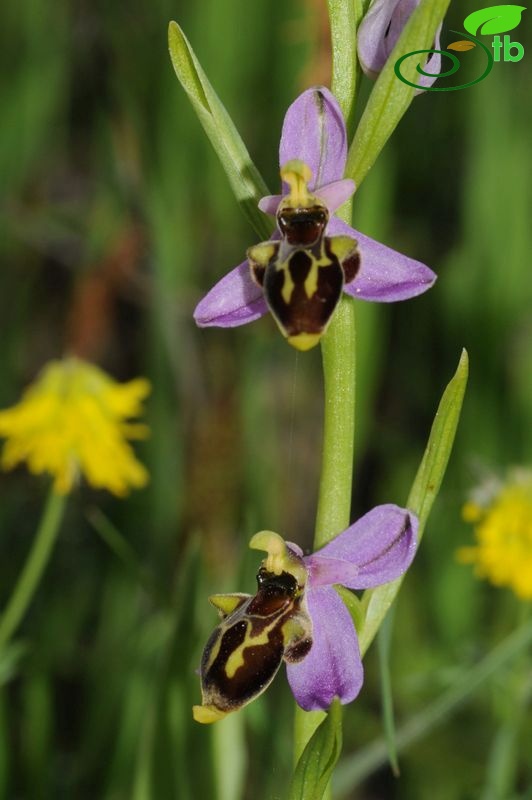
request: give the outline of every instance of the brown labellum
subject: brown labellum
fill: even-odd
[[[292,663],[302,660],[309,652],[312,642],[312,624],[306,610],[303,588],[292,574],[283,571],[280,575],[270,574],[262,567],[257,576],[258,590],[254,596],[241,594],[212,596],[211,601],[222,615],[222,620],[207,642],[201,661],[202,706],[194,706],[194,718],[201,723],[213,722],[245,705],[263,692],[272,681],[283,660]]]
[[[354,279],[360,267],[360,259],[356,240],[346,236],[324,237],[328,214],[325,206],[314,205],[307,208],[285,208],[278,212],[278,224],[282,237],[281,241],[264,242],[250,248],[247,252],[252,277],[262,288],[269,308],[283,334],[291,345],[300,350],[306,350],[316,345],[324,332],[340,299],[344,285]]]

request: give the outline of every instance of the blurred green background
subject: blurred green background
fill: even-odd
[[[322,397],[319,351],[298,355],[285,345],[270,317],[238,330],[198,330],[191,317],[198,298],[255,242],[171,67],[166,41],[168,20],[179,21],[272,190],[278,185],[277,147],[284,110],[304,87],[329,81],[328,25],[324,0],[200,0],[196,2],[4,0],[0,14],[0,331],[0,407],[11,406],[46,361],[69,352],[94,361],[122,380],[143,374],[153,382],[147,417],[153,434],[138,450],[152,477],[149,487],[122,502],[83,488],[72,495],[57,548],[18,636],[0,658],[0,798],[10,800],[281,799],[289,776],[293,704],[283,675],[259,701],[216,727],[193,724],[190,706],[200,698],[196,670],[204,643],[217,618],[206,596],[225,590],[253,591],[257,559],[246,543],[256,530],[270,528],[308,547],[311,543],[320,458]],[[471,569],[454,562],[455,549],[473,538],[459,512],[468,492],[485,474],[532,462],[532,195],[530,38],[525,20],[516,32],[526,51],[520,64],[496,64],[489,78],[468,90],[417,97],[355,199],[355,227],[432,266],[440,277],[434,289],[416,300],[391,306],[358,303],[358,372],[357,470],[353,496],[353,519],[378,502],[405,502],[440,395],[465,345],[471,358],[471,377],[455,450],[420,553],[401,592],[395,620],[391,666],[398,728],[458,681],[515,628],[521,612],[512,594],[475,581]],[[518,677],[521,664],[509,661],[462,704],[401,755],[401,779],[396,781],[385,762],[350,779],[345,766],[382,732],[378,664],[374,646],[366,659],[366,683],[359,699],[346,712],[342,796],[355,800],[532,798],[530,756],[532,725]],[[0,478],[0,603],[5,603],[30,548],[48,486],[21,470]],[[452,4],[445,28],[461,29],[464,16],[479,6],[469,2]]]

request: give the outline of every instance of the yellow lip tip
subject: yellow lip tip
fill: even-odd
[[[192,711],[194,720],[199,723],[204,724],[211,724],[224,718],[228,712],[222,711],[213,705],[194,705]]]
[[[299,351],[306,351],[314,347],[319,343],[322,334],[312,334],[302,333],[294,336],[287,337],[288,343]]]

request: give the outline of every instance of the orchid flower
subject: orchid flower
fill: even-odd
[[[279,229],[269,242],[250,248],[247,259],[219,281],[197,305],[193,316],[199,326],[233,327],[253,321],[271,310],[283,334],[300,350],[315,345],[325,330],[342,291],[355,298],[379,302],[391,302],[407,299],[423,293],[434,283],[436,276],[427,266],[395,251],[355,230],[333,214],[355,191],[355,182],[343,178],[347,156],[347,136],[345,123],[337,101],[328,88],[318,87],[306,91],[293,102],[285,115],[280,144],[281,175],[283,179],[282,195],[262,197],[258,207],[267,214],[276,215]],[[303,306],[295,315],[312,324],[311,330],[298,326],[292,331],[283,318],[283,311],[287,313],[297,295]],[[285,219],[287,211],[296,214],[298,241],[295,245],[290,242],[290,223]],[[316,309],[321,303],[327,306],[327,318],[316,321]],[[323,281],[321,267],[326,267],[332,278]],[[274,285],[280,275],[283,279],[281,286]],[[310,240],[305,225],[311,226]]]
[[[394,48],[404,28],[410,17],[419,4],[420,0],[374,0],[359,27],[357,39],[357,46],[359,58],[363,70],[369,77],[376,78],[383,68]],[[425,72],[431,73],[433,77],[421,76],[419,83],[420,87],[425,88],[432,86],[441,71],[441,57],[439,53],[434,53],[429,58],[424,68]],[[436,31],[434,49],[440,50],[440,37],[442,25]]]
[[[243,594],[216,595],[210,598],[223,619],[207,642],[201,661],[202,705],[194,707],[194,718],[201,723],[214,722],[245,705],[262,693],[272,681],[283,660],[287,663],[288,681],[298,704],[307,711],[328,708],[336,696],[344,704],[351,702],[358,694],[363,682],[363,669],[355,627],[348,609],[333,587],[336,583],[358,591],[392,581],[404,573],[415,555],[418,520],[411,512],[392,504],[377,506],[315,553],[306,557],[296,544],[284,541],[277,533],[263,531],[252,537],[250,547],[268,552],[257,575],[258,591],[254,596]]]

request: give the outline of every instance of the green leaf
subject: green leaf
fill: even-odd
[[[462,354],[455,374],[445,390],[436,413],[426,448],[406,505],[419,517],[418,539],[421,540],[426,522],[442,481],[452,448],[461,411],[468,375],[468,357],[465,349]],[[365,653],[378,630],[400,588],[403,576],[394,581],[374,589],[366,590],[362,598],[365,614],[364,624],[358,632],[361,654]]]
[[[212,87],[191,46],[178,24],[172,21],[169,25],[169,46],[171,59],[176,75],[188,96],[196,113],[222,164],[236,198],[260,238],[267,239],[271,236],[272,228],[266,217],[257,207],[260,198],[270,193],[264,181],[252,160],[232,120]]]
[[[398,79],[394,70],[395,63],[402,56],[413,51],[424,50],[432,46],[437,28],[446,13],[450,0],[423,0],[412,14],[374,87],[365,108],[349,151],[345,177],[353,178],[358,187],[374,163],[385,144],[406,111],[417,90]],[[418,59],[413,58],[404,62],[403,74],[406,79],[415,83],[421,78],[416,68]]]
[[[521,21],[522,11],[526,10],[526,7],[515,5],[499,5],[481,9],[468,15],[464,21],[464,29],[472,35],[492,35],[507,32],[517,27]]]
[[[445,390],[436,413],[426,449],[406,505],[418,515],[420,524],[419,538],[421,538],[429,514],[442,482],[452,448],[459,420],[468,377],[469,365],[467,351],[463,350],[455,374]]]
[[[329,782],[341,752],[342,742],[341,707],[339,700],[335,698],[326,717],[316,730],[307,744],[297,764],[286,800],[321,800]]]

